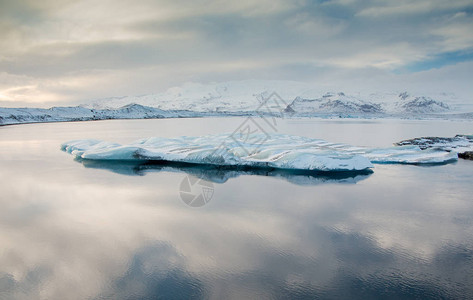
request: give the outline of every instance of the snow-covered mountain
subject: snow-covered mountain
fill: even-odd
[[[307,114],[327,113],[358,114],[370,114],[374,115],[387,114],[395,115],[398,114],[421,114],[443,113],[451,111],[451,106],[439,100],[435,100],[427,96],[412,96],[406,92],[399,93],[396,97],[391,94],[373,94],[366,96],[360,96],[346,95],[344,92],[334,93],[329,92],[320,97],[312,99],[297,97],[288,105],[288,110],[292,112]]]
[[[449,111],[450,110],[450,106],[443,102],[434,100],[432,98],[423,96],[417,97],[412,97],[408,95],[405,91],[404,93],[400,94],[401,100],[395,103],[397,110],[401,112],[412,113],[433,113]]]
[[[287,81],[266,81],[249,80],[245,81],[235,81],[207,84],[188,83],[180,87],[171,88],[164,92],[155,94],[102,99],[83,105],[83,107],[104,109],[117,108],[130,103],[135,103],[164,110],[186,110],[198,112],[232,113],[241,112],[254,112],[265,100],[276,92],[286,110],[300,115],[333,114],[425,114],[455,112],[459,112],[458,99],[452,94],[427,95],[423,94],[411,94],[406,92],[361,94],[361,93],[328,92],[318,87],[304,83]]]
[[[208,84],[188,83],[178,87],[173,87],[162,93],[151,94],[147,95],[100,99],[83,105],[83,107],[99,109],[112,109],[121,107],[130,103],[135,103],[146,106],[158,108],[164,110],[185,110],[199,112],[242,112],[255,111],[266,98],[270,96],[272,92],[277,92],[282,99],[293,99],[302,93],[310,93],[317,94],[314,89],[304,83],[285,81],[244,80],[246,81],[234,81]]]
[[[418,118],[433,117],[469,119],[473,117],[473,106],[466,101],[458,99],[452,94],[413,94],[406,92],[372,93],[363,94],[359,93],[328,92],[318,87],[304,83],[288,81],[245,80],[206,84],[188,83],[181,86],[171,88],[164,92],[146,95],[109,98],[97,100],[75,107],[55,107],[48,109],[24,108],[0,108],[0,125],[35,122],[71,121],[112,119],[131,119],[177,117],[228,116],[258,115],[262,112],[271,113],[284,111],[295,117],[411,117]]]
[[[311,114],[318,113],[345,113],[368,114],[376,114],[385,113],[381,105],[381,104],[365,101],[353,96],[348,96],[342,92],[337,93],[327,93],[320,97],[313,99],[302,98],[298,96],[287,106],[287,111],[295,113]]]
[[[164,111],[156,108],[148,107],[136,104],[129,104],[117,109],[92,109],[81,107],[54,107],[49,109],[31,108],[0,108],[0,125],[27,123],[50,122],[73,121],[105,120],[108,119],[139,119],[156,118],[185,117],[194,116],[194,113],[182,111]]]

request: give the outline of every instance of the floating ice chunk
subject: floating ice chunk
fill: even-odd
[[[366,149],[363,155],[369,159],[373,163],[382,163],[419,164],[434,164],[445,163],[455,161],[458,159],[456,153],[451,153],[435,149],[422,150],[417,146],[402,146],[398,147],[394,147],[383,149]]]
[[[237,167],[268,168],[295,170],[320,171],[357,171],[366,170],[373,167],[372,163],[387,163],[426,164],[451,162],[457,159],[456,154],[433,149],[429,150],[422,150],[417,146],[406,146],[375,149],[332,143],[326,141],[296,136],[276,134],[269,136],[261,134],[251,134],[242,139],[238,139],[229,134],[197,137],[160,138],[156,137],[139,140],[127,145],[123,145],[95,140],[79,140],[67,142],[62,145],[62,149],[80,158],[90,160],[147,161],[164,161],[197,164]]]
[[[114,149],[121,146],[119,144],[106,142],[98,140],[87,139],[85,140],[76,140],[70,141],[61,145],[61,149],[77,157],[82,157],[86,151],[94,151],[96,152],[101,151],[105,151]]]
[[[400,146],[405,145],[416,145],[423,149],[428,149],[433,148],[442,150],[446,151],[450,151],[459,153],[469,151],[473,151],[473,135],[457,135],[451,138],[441,137],[424,137],[407,140],[404,140],[395,144]]]
[[[253,134],[242,140],[233,138],[229,135],[218,135],[199,137],[160,138],[156,137],[140,140],[127,145],[122,145],[94,140],[78,140],[67,142],[62,145],[63,150],[82,159],[95,160],[150,161],[164,161],[222,166],[268,168],[296,170],[323,171],[362,171],[373,167],[370,161],[365,157],[359,154],[331,149],[330,145],[336,145],[324,141],[295,136],[283,135],[274,135],[270,137],[260,134]]]

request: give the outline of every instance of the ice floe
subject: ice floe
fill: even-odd
[[[422,137],[413,139],[405,140],[395,144],[401,146],[406,145],[415,145],[422,149],[435,149],[460,153],[468,151],[473,151],[473,135],[457,135],[454,137]]]
[[[242,137],[229,134],[196,137],[184,137],[171,138],[155,137],[143,139],[124,145],[97,140],[76,140],[67,142],[62,145],[63,150],[81,159],[103,161],[159,161],[219,166],[224,167],[269,168],[291,170],[316,171],[358,171],[367,170],[373,167],[372,163],[433,164],[450,162],[457,160],[457,154],[435,149],[422,150],[417,146],[413,145],[385,148],[373,148],[359,147],[342,144],[332,143],[322,140],[290,135],[276,134],[270,136],[262,134],[251,134]]]

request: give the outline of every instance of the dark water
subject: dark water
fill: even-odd
[[[116,121],[45,124],[0,127],[0,299],[171,299],[175,298],[252,299],[464,299],[473,298],[473,162],[463,160],[442,166],[376,165],[373,174],[348,174],[336,177],[285,173],[203,169],[181,166],[90,163],[74,161],[71,156],[59,150],[59,144],[70,139],[93,138],[124,142],[151,136],[197,135],[232,131],[246,120],[241,118],[227,119],[193,119]],[[473,133],[473,122],[369,120],[285,120],[278,123],[276,131],[366,146],[386,146],[403,139],[429,135],[448,136]],[[206,191],[206,205],[196,208],[183,201],[183,183],[193,185],[187,196]],[[205,178],[207,185],[199,186],[191,176]]]

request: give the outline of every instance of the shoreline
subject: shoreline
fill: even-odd
[[[468,122],[473,122],[473,113],[459,113],[461,114],[455,114],[450,117],[447,115],[429,115],[425,116],[411,115],[370,115],[363,116],[361,115],[351,115],[335,114],[327,115],[323,114],[317,115],[299,115],[285,116],[280,119],[299,120],[321,119],[328,120],[400,120],[423,121],[445,121]],[[256,113],[233,113],[231,112],[227,114],[217,113],[204,113],[198,112],[193,116],[176,116],[160,117],[138,118],[108,118],[100,119],[68,120],[35,121],[1,124],[0,122],[0,127],[7,126],[33,124],[56,123],[84,122],[99,121],[122,120],[146,120],[169,119],[183,119],[206,118],[232,118],[239,117],[243,118],[248,117],[255,117],[259,118],[264,116],[271,117],[276,117],[273,115],[263,115]],[[469,117],[458,117],[458,115],[462,116],[465,115]]]

